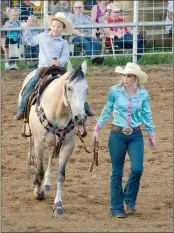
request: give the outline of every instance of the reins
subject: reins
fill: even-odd
[[[98,156],[99,144],[95,136],[94,138],[93,153],[93,158],[92,163],[90,168],[90,172],[92,172],[94,165],[97,166],[98,166]]]

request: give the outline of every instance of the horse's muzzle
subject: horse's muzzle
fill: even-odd
[[[75,116],[74,118],[74,122],[79,125],[83,125],[84,121],[88,118],[87,117],[85,114],[83,118],[82,118],[79,116]]]

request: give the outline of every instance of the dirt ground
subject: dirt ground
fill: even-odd
[[[150,93],[153,113],[153,119],[156,126],[157,150],[151,151],[148,147],[148,143],[147,134],[143,127],[143,131],[145,142],[145,163],[144,172],[142,177],[140,190],[137,203],[137,213],[133,215],[128,215],[125,219],[121,219],[111,216],[109,209],[110,205],[109,192],[111,169],[111,165],[107,146],[111,120],[105,127],[101,134],[99,144],[99,166],[94,168],[91,174],[89,171],[93,154],[87,154],[84,150],[81,143],[77,137],[76,146],[72,155],[68,162],[66,172],[66,178],[63,189],[63,206],[65,209],[65,214],[55,218],[52,214],[52,210],[56,189],[56,182],[57,160],[54,161],[52,173],[52,191],[47,196],[45,200],[40,202],[34,199],[33,190],[34,168],[31,172],[31,179],[27,181],[27,155],[28,147],[27,140],[20,135],[22,123],[11,120],[16,111],[17,107],[18,94],[21,88],[22,82],[28,71],[15,71],[8,73],[2,73],[2,180],[2,232],[114,232],[173,232],[173,225],[172,212],[173,208],[172,193],[173,159],[172,161],[173,119],[173,90],[172,67],[169,65],[160,65],[158,66],[143,66],[144,70],[149,74],[149,80],[146,86]],[[109,69],[89,68],[87,76],[89,83],[89,102],[91,106],[96,112],[97,116],[88,120],[88,135],[85,139],[86,147],[92,151],[92,134],[96,121],[102,110],[110,87],[119,80],[119,76],[114,73],[114,68]],[[130,163],[127,155],[123,183],[125,186],[129,172]]]

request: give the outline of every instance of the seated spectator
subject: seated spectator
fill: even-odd
[[[18,31],[8,31],[6,36],[5,45],[5,68],[6,70],[13,69],[18,69],[18,68],[15,62],[13,65],[12,64],[11,66],[8,60],[9,58],[9,44],[19,44],[19,40],[20,32]],[[4,27],[9,28],[13,28],[20,27],[19,14],[19,9],[17,8],[11,8],[9,12],[9,21],[8,19],[4,26]]]
[[[89,29],[74,29],[74,32],[73,32],[75,35],[72,41],[72,42],[76,44],[80,44],[83,48],[85,52],[86,55],[90,56],[91,59],[93,63],[101,63],[103,62],[103,58],[99,57],[96,57],[96,55],[99,55],[100,45],[99,47],[99,42],[96,37],[96,29],[92,29],[88,28]],[[83,11],[83,3],[80,1],[75,1],[74,6],[74,14],[70,14],[68,17],[69,20],[75,25],[86,25],[93,24],[91,17],[82,13]]]
[[[107,6],[110,2],[109,0],[107,1],[102,0],[100,1],[98,0],[96,5],[93,6],[91,12],[91,17],[94,23],[104,23],[104,20],[106,16],[109,16],[109,9],[108,11]]]
[[[124,48],[133,48],[133,31],[130,29],[126,27],[112,28],[114,27],[111,28],[104,28],[104,30],[106,37],[108,36],[106,39],[106,43],[108,46],[111,45],[109,36],[112,36],[110,35],[114,36],[114,45],[121,49]],[[125,21],[121,16],[120,18],[120,14],[122,10],[121,5],[118,3],[113,2],[107,6],[110,11],[110,17],[104,21],[104,23],[111,24],[115,24],[124,23]],[[137,36],[138,45],[137,46],[137,53],[143,53],[143,50],[147,43],[145,39],[143,39],[143,36],[139,33]],[[142,55],[138,55],[137,58],[140,59]]]
[[[7,1],[8,3],[8,7],[13,8],[11,7],[16,7],[16,5],[20,3],[21,0],[9,0]]]
[[[7,7],[5,12],[1,10],[1,28],[4,27],[5,27],[5,24],[7,20],[8,22],[10,9],[11,8]],[[6,31],[2,31],[1,34],[1,46],[5,54],[5,44],[7,32]]]
[[[172,23],[173,21],[173,1],[168,1],[168,6],[167,10],[166,23]],[[173,33],[173,26],[171,25],[167,25],[166,27],[166,31],[170,34]]]
[[[52,15],[54,15],[58,12],[62,12],[66,15],[71,14],[69,13],[74,13],[73,10],[73,6],[71,5],[69,0],[60,0],[54,7],[53,9],[52,7],[51,14]]]
[[[26,62],[29,68],[37,68],[38,61],[36,60],[28,60],[26,59],[33,58],[37,58],[38,56],[39,51],[39,47],[38,45],[36,46],[32,46],[25,44],[24,49],[25,53]],[[29,27],[33,27],[37,25],[37,17],[33,15],[32,15],[28,17],[27,24]],[[31,30],[31,35],[34,36],[38,35],[40,32],[40,30]],[[23,42],[25,43],[25,41]]]
[[[16,6],[20,9],[20,15],[19,20],[22,21],[22,20],[27,21],[28,17],[28,16],[33,15],[33,9],[31,1],[27,0],[21,0],[21,3]]]
[[[34,13],[37,12],[43,12],[44,10],[44,1],[34,1],[36,2],[32,1],[31,0],[32,6]]]
[[[85,9],[90,10],[91,10],[93,6],[97,4],[97,0],[86,0],[84,4],[85,5]]]

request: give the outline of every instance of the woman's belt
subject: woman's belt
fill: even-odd
[[[111,129],[116,131],[124,133],[125,135],[129,135],[133,133],[133,132],[137,132],[140,128],[140,126],[138,126],[134,128],[129,127],[127,128],[123,128],[119,126],[112,125]]]

